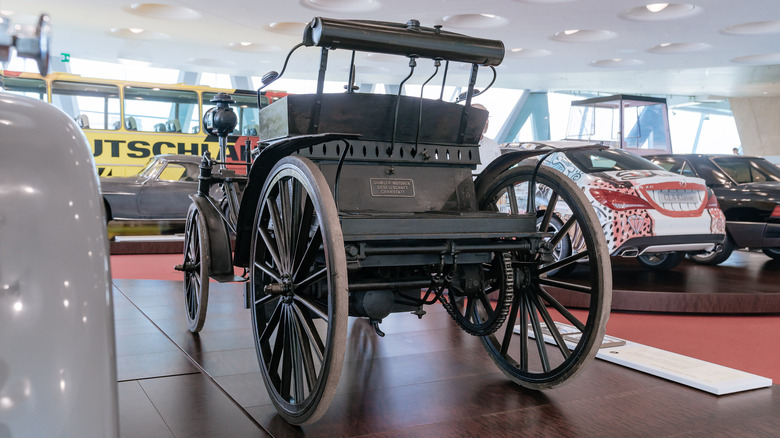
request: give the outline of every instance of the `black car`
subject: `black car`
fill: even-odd
[[[672,172],[703,178],[716,195],[720,207],[725,214],[727,235],[722,252],[696,255],[691,257],[694,261],[707,264],[717,264],[726,260],[733,250],[741,248],[760,249],[771,258],[780,260],[780,168],[765,159],[756,157],[729,155],[673,154],[648,157],[651,161]]]
[[[126,177],[108,177],[100,178],[101,190],[105,205],[107,220],[185,220],[191,201],[188,196],[197,193],[200,157],[191,155],[156,155],[147,164],[136,176]]]

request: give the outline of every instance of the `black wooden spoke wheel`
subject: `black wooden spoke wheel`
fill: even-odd
[[[541,209],[541,221],[537,221],[537,229],[550,231],[549,224],[554,212],[562,219],[563,224],[548,240],[554,246],[579,228],[581,245],[569,255],[551,263],[541,263],[537,255],[530,253],[515,253],[514,267],[515,289],[511,309],[502,327],[493,334],[481,338],[483,345],[499,368],[511,379],[522,386],[534,389],[546,389],[562,384],[582,371],[584,365],[594,357],[603,339],[611,302],[611,268],[604,233],[589,202],[579,187],[563,174],[542,166],[536,176],[536,206]],[[525,213],[527,203],[528,185],[534,171],[533,166],[520,166],[511,169],[499,176],[480,196],[480,207],[512,213]],[[549,273],[586,259],[587,273],[580,269],[566,277],[565,281],[548,278]]]
[[[344,244],[335,204],[328,185],[319,169],[307,158],[290,156],[281,160],[272,170],[264,185],[253,224],[250,280],[252,295],[251,310],[256,349],[262,376],[269,394],[279,414],[290,424],[306,424],[316,421],[325,413],[335,393],[343,363],[346,346],[348,315],[348,284]]]
[[[185,309],[189,330],[194,333],[200,332],[204,324],[207,310],[209,286],[210,244],[208,230],[198,209],[193,204],[189,207],[185,229],[184,261]]]

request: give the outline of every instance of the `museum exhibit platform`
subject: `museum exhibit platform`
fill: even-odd
[[[114,279],[114,296],[121,437],[138,437],[379,436],[383,437],[530,436],[624,437],[629,436],[774,436],[780,428],[780,388],[776,386],[718,396],[597,359],[579,376],[564,386],[543,392],[526,390],[510,382],[487,356],[478,339],[459,330],[441,306],[429,306],[422,320],[411,314],[392,314],[381,324],[386,336],[380,339],[363,320],[350,318],[346,359],[336,397],[324,418],[312,425],[292,428],[278,416],[263,387],[254,347],[249,311],[243,308],[243,285],[211,283],[207,318],[203,331],[196,336],[187,331],[181,281]]]

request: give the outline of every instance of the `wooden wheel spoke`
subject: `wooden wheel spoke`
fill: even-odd
[[[283,304],[280,299],[277,303],[271,316],[265,324],[265,326],[261,334],[258,339],[262,343],[268,342],[275,329],[278,327],[281,329],[280,324],[282,309]]]
[[[539,226],[539,230],[543,232],[547,231],[555,209],[558,199],[558,192],[553,192],[549,200],[546,208],[545,213]]]
[[[281,229],[279,241],[281,242],[280,249],[282,260],[287,264],[284,265],[284,272],[291,272],[292,267],[294,246],[292,239],[292,229],[294,225],[295,215],[291,197],[294,185],[299,184],[290,178],[284,178],[279,181],[280,188],[279,193],[278,206],[279,210],[277,212],[280,217],[279,229]]]
[[[552,237],[550,241],[552,245],[552,247],[556,247],[560,242],[567,234],[572,226],[577,222],[575,217],[573,214],[563,225],[559,231]]]
[[[281,275],[266,264],[255,261],[253,266],[267,275],[272,278],[275,282],[280,283],[282,282]]]
[[[265,330],[261,339],[265,338],[267,340],[262,344],[270,346],[269,340],[274,328],[278,328],[275,341],[270,348],[266,346],[264,349],[268,374],[274,377],[277,388],[281,382],[281,377],[278,372],[282,357],[284,348],[285,326],[282,320],[282,313],[283,311],[281,303],[277,306],[278,315],[275,324],[269,324],[266,326],[267,336]]]
[[[311,333],[307,331],[308,327],[303,318],[302,312],[294,305],[292,305],[294,312],[291,316],[293,320],[300,349],[299,356],[301,369],[303,372],[301,378],[305,378],[306,387],[309,392],[313,390],[316,383],[317,373],[314,361],[312,355]]]
[[[505,330],[500,346],[500,353],[502,356],[506,356],[508,352],[514,329],[514,324],[518,314],[518,307],[522,307],[520,302],[521,294],[515,294],[510,311],[510,312],[505,323]]]
[[[515,184],[511,184],[506,187],[506,193],[510,207],[511,214],[519,214],[519,208],[516,195],[515,188]]]
[[[293,264],[295,271],[294,275],[298,275],[298,271],[300,268],[304,259],[311,250],[311,241],[310,236],[311,228],[315,218],[315,210],[310,198],[304,192],[300,196],[305,197],[302,201],[304,205],[297,223],[297,230],[294,239],[295,244]],[[316,232],[319,233],[319,226]],[[319,248],[319,242],[316,247]]]
[[[321,228],[318,226],[313,236],[308,242],[300,262],[296,267],[293,277],[293,282],[297,282],[300,276],[308,274],[308,272],[312,266],[322,244],[322,237]]]
[[[287,345],[290,351],[290,359],[292,364],[291,385],[295,403],[299,403],[305,398],[304,389],[304,379],[305,369],[303,355],[304,349],[299,329],[294,312],[288,309],[286,317],[289,329],[289,333]]]
[[[281,260],[279,254],[277,250],[277,245],[271,237],[263,227],[259,225],[257,229],[257,232],[261,237],[269,254],[270,254],[273,261],[277,268],[282,269],[282,265]]]
[[[329,318],[328,315],[318,308],[315,304],[308,300],[300,296],[296,295],[294,298],[294,300],[304,305],[308,309],[314,313],[320,318],[324,320],[325,322],[329,322]]]
[[[544,337],[537,313],[528,295],[524,296],[529,317],[533,328],[535,341],[544,372],[550,372],[550,364],[545,345]]]
[[[284,336],[280,338],[277,336],[277,342],[283,346],[282,350],[281,367],[282,368],[281,383],[279,392],[282,397],[286,398],[288,402],[291,402],[293,381],[293,361],[291,344],[293,336],[291,329],[287,307],[286,305],[284,311],[284,316],[282,320],[282,325],[284,328]]]
[[[558,261],[549,265],[544,266],[539,269],[538,273],[543,274],[578,261],[579,260],[588,257],[587,252],[579,252],[581,253],[576,253],[568,257],[561,259]]]
[[[254,301],[254,305],[262,305],[275,298],[277,298],[273,295],[268,294],[270,295],[264,295]]]
[[[280,270],[284,271],[289,268],[288,264],[289,260],[288,258],[287,243],[284,234],[284,225],[276,204],[272,199],[267,200],[270,217],[273,223],[274,229],[275,245],[271,246],[267,244],[269,248],[276,248],[277,254],[275,262],[277,262]],[[266,240],[265,235],[262,240]]]
[[[557,280],[553,280],[548,278],[539,278],[537,283],[541,284],[569,290],[579,292],[590,294],[592,293],[592,289],[590,287],[586,286]]]
[[[301,291],[306,289],[312,285],[324,279],[326,279],[327,275],[327,267],[323,267],[322,269],[318,271],[313,273],[308,277],[304,279],[299,283],[293,286],[295,291]]]
[[[554,321],[538,295],[534,295],[532,302],[533,305],[541,316],[548,330],[555,341],[556,345],[565,359],[571,355],[563,337]]]
[[[554,308],[565,318],[580,331],[584,332],[586,328],[584,324],[570,312],[557,300],[548,293],[544,288],[535,285],[536,292],[550,305]]]
[[[299,320],[303,322],[302,327],[306,336],[313,347],[319,362],[322,363],[324,359],[325,350],[325,346],[313,321],[308,314],[304,314],[298,306],[293,306],[296,312]]]

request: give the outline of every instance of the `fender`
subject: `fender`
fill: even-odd
[[[189,195],[200,215],[204,219],[208,232],[208,236],[210,245],[209,264],[209,272],[211,277],[220,282],[227,281],[237,281],[233,272],[233,267],[231,261],[231,248],[228,230],[225,223],[216,207],[211,203],[207,197],[196,195]],[[244,281],[242,278],[238,281]]]
[[[507,152],[490,162],[485,168],[477,177],[474,182],[475,186],[476,199],[480,202],[483,198],[490,185],[505,171],[522,161],[528,158],[545,154],[551,151],[550,149],[536,149],[532,150],[522,150]]]
[[[339,133],[323,133],[285,138],[266,143],[265,147],[254,161],[250,170],[246,187],[241,200],[236,229],[236,236],[234,260],[234,266],[248,267],[249,251],[250,247],[252,226],[262,188],[270,172],[276,163],[283,158],[301,149],[334,140],[352,140],[360,138],[361,134]]]
[[[559,148],[551,147],[543,143],[538,143],[539,145],[548,147],[540,149],[521,150],[506,152],[491,162],[486,167],[477,177],[474,182],[475,186],[476,199],[480,202],[491,185],[502,173],[524,160],[528,158],[555,152],[561,152],[567,150],[573,150],[606,149],[609,147],[599,144],[595,144],[566,148]]]

